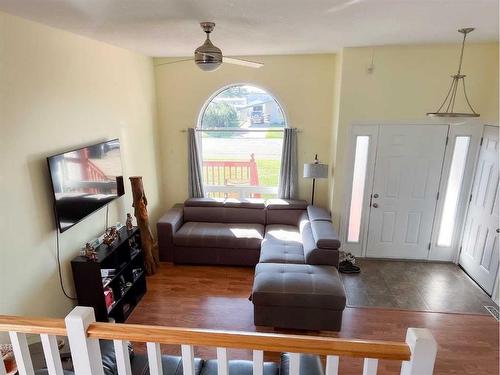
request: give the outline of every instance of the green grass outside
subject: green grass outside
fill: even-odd
[[[257,168],[259,177],[259,184],[262,186],[277,186],[278,182],[280,167],[280,160],[256,160],[257,164]]]
[[[279,132],[273,131],[275,132],[268,131],[267,133],[266,131],[265,138],[268,139],[282,139],[283,137],[283,132]]]

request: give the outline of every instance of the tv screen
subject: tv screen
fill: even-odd
[[[47,158],[54,196],[56,223],[61,233],[70,228],[84,218],[115,199],[124,194],[124,190],[120,148],[120,143],[118,139],[108,141],[67,152],[51,156]]]

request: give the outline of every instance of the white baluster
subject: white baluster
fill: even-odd
[[[264,354],[262,350],[253,350],[253,375],[263,375],[263,354]]]
[[[408,328],[406,338],[406,342],[410,348],[411,352],[411,357],[410,361],[403,361],[401,371],[401,375],[432,375],[434,367],[437,350],[437,343],[429,330],[420,328]]]
[[[227,349],[225,348],[217,348],[217,366],[218,370],[217,374],[220,375],[228,375],[228,368]]]
[[[62,375],[63,373],[62,365],[56,336],[44,334],[40,334],[43,349],[46,362],[47,368],[49,375]]]
[[[0,375],[6,375],[6,370],[4,362],[0,357]]]
[[[25,333],[9,332],[9,334],[16,362],[18,369],[19,375],[34,375],[34,372],[30,354]]]
[[[195,374],[194,367],[194,355],[193,346],[189,345],[181,345],[182,358],[183,366],[183,374],[186,375],[193,375]]]
[[[118,340],[113,340],[115,352],[118,374],[121,375],[131,375],[132,371],[131,370],[130,358],[128,346],[128,341]]]
[[[104,375],[100,348],[98,339],[94,339],[88,338],[86,332],[89,325],[95,322],[95,317],[93,308],[89,307],[77,306],[65,317],[65,321],[74,369],[76,374],[99,375]]]
[[[326,375],[338,375],[339,360],[338,356],[329,355],[327,356],[326,365]]]
[[[364,361],[363,371],[363,375],[375,375],[377,374],[378,360],[379,359],[365,358]]]
[[[292,375],[299,375],[300,371],[300,354],[298,353],[290,353],[290,363],[289,374]]]
[[[145,345],[147,346],[147,351],[149,367],[151,375],[163,375],[163,371],[160,344],[158,343],[149,342]]]

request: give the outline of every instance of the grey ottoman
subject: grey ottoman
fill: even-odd
[[[254,325],[259,326],[268,326],[280,328],[314,330],[340,330],[343,312],[346,302],[345,292],[336,268],[331,266],[319,266],[303,264],[287,264],[261,263],[256,266],[252,295],[252,301],[254,305]]]

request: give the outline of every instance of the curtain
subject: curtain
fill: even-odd
[[[298,195],[298,175],[297,152],[297,129],[285,128],[283,142],[278,191],[278,197],[284,199],[296,199]]]
[[[197,198],[204,197],[202,170],[198,149],[197,140],[194,128],[189,128],[188,131],[188,191],[190,198]]]

